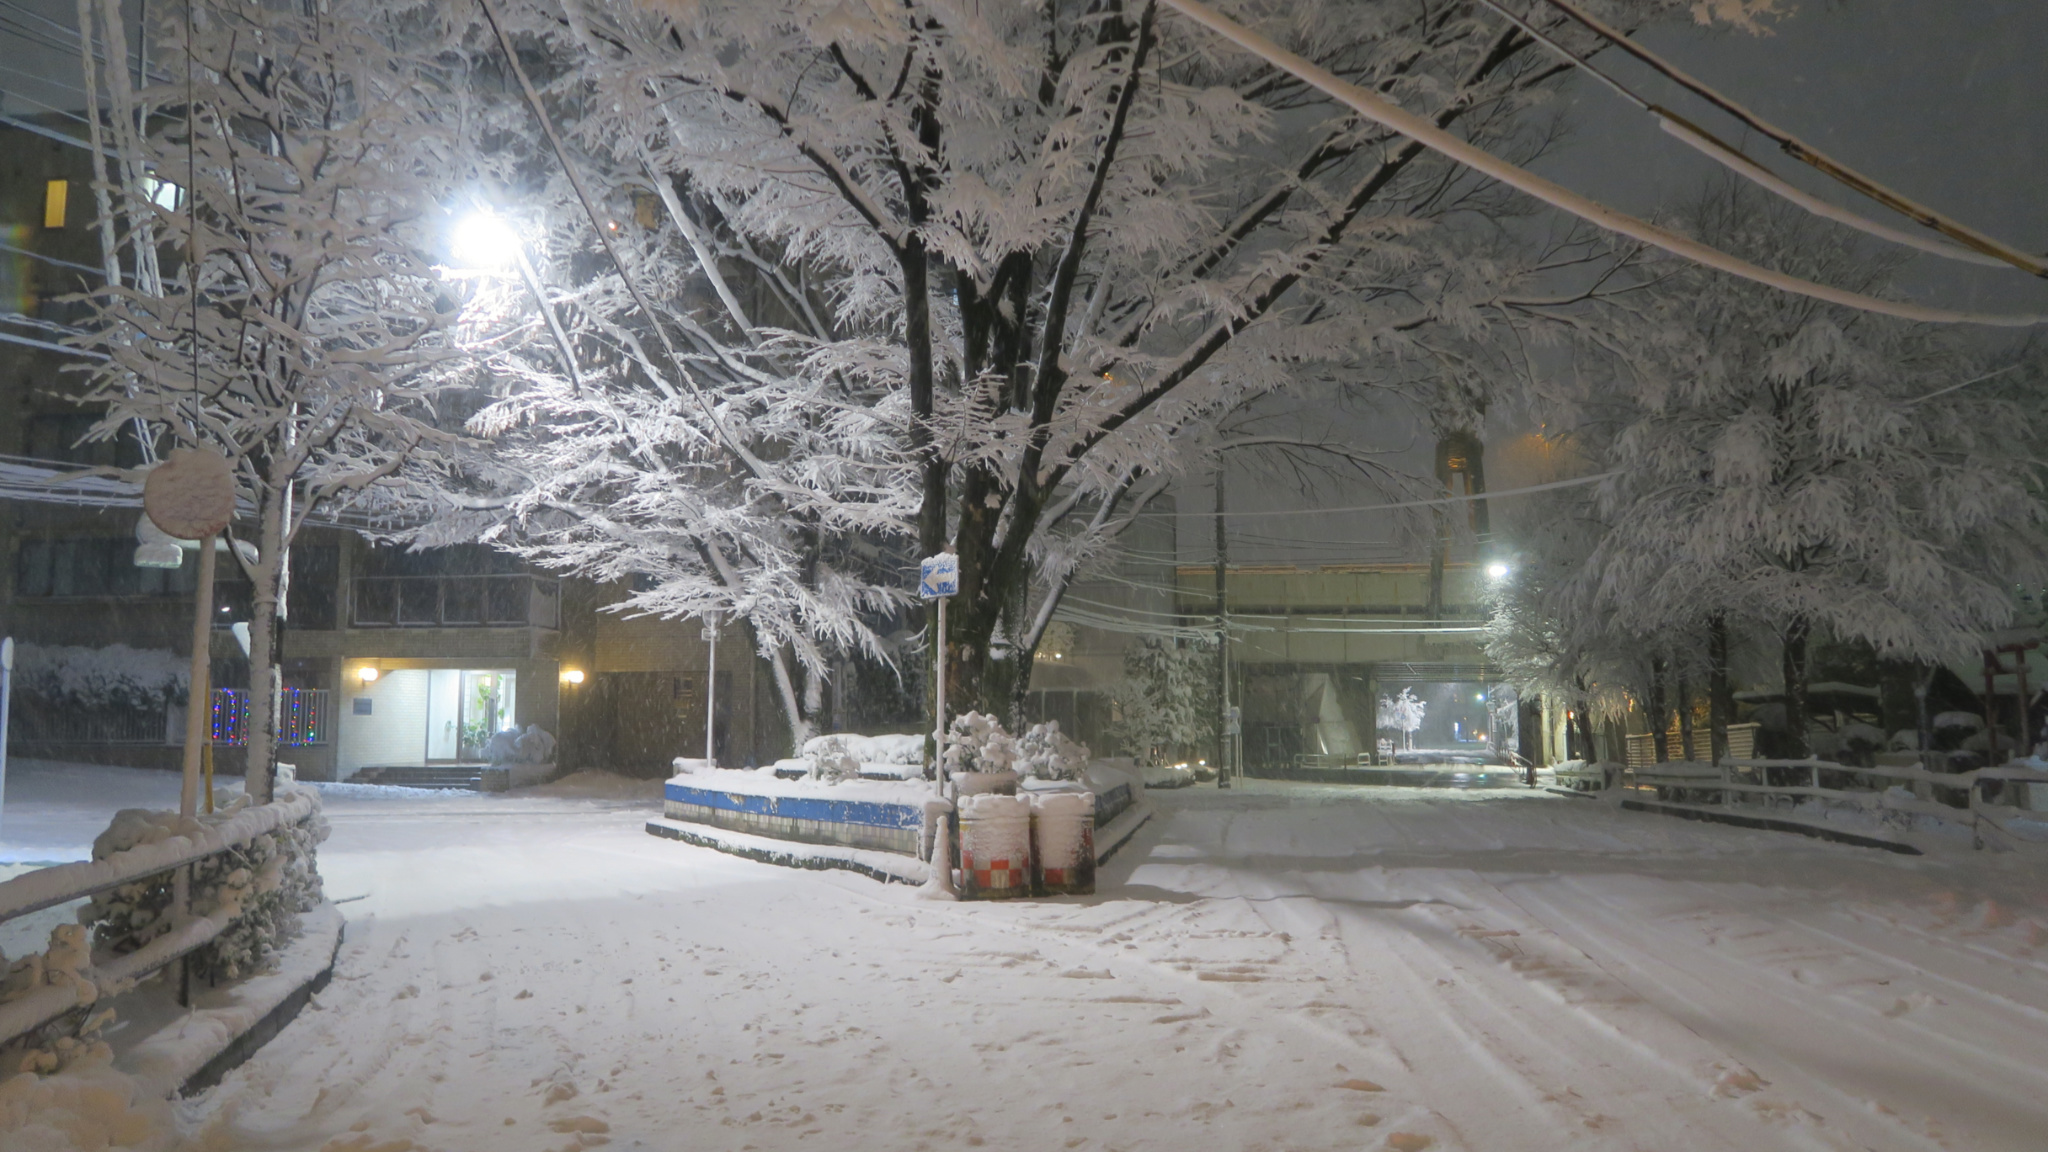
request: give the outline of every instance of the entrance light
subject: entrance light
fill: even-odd
[[[560,678],[563,683],[574,685],[584,683],[585,673],[579,669],[566,669],[561,672]]]
[[[357,676],[360,681],[365,684],[371,683],[378,679],[380,673],[378,667],[366,665],[357,669]]]

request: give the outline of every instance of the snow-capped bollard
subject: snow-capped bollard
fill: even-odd
[[[924,809],[924,857],[928,864],[927,879],[916,894],[919,899],[948,901],[957,899],[952,874],[952,850],[948,833],[948,819],[953,806],[945,800],[934,798],[926,802]]]
[[[1093,844],[1095,796],[1088,792],[1051,792],[1032,795],[1033,889],[1039,894],[1092,894],[1095,890],[1095,856]]]
[[[960,797],[959,805],[960,851],[962,878],[961,899],[998,899],[1028,895],[1031,882],[1031,801],[1029,797],[982,794]]]

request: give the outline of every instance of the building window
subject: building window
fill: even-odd
[[[198,562],[189,555],[178,569],[142,568],[132,563],[137,542],[131,537],[77,537],[33,538],[22,540],[17,557],[15,593],[24,598],[139,596],[190,595],[195,585]]]
[[[45,198],[43,226],[47,229],[62,229],[66,227],[68,211],[68,198],[69,180],[55,179],[47,181]]]

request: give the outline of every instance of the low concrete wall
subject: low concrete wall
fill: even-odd
[[[671,820],[702,824],[791,841],[871,849],[916,856],[923,813],[919,807],[874,802],[750,795],[689,786],[670,781],[665,786],[664,813]]]
[[[552,762],[539,764],[520,763],[490,766],[482,769],[479,775],[478,790],[484,792],[504,792],[515,788],[528,787],[549,782],[557,776],[558,765]]]

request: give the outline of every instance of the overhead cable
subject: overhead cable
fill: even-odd
[[[2048,315],[1979,313],[1932,307],[1841,289],[1771,270],[1690,238],[1619,211],[1508,162],[1285,49],[1265,37],[1219,15],[1198,0],[1162,0],[1183,15],[1351,107],[1356,113],[1474,170],[1588,222],[1691,261],[1779,290],[1866,312],[1931,323],[1967,323],[1998,327],[2030,327],[2048,325]]]
[[[2048,277],[2048,260],[2028,254],[1918,203],[1822,153],[1732,99],[1697,80],[1636,41],[1565,0],[1541,0],[1676,83],[1779,144],[1786,153],[1893,210],[1956,241],[2037,276]]]
[[[1895,228],[1828,202],[1794,186],[1747,156],[1738,148],[1718,138],[1683,117],[1636,94],[1619,81],[1501,5],[1497,0],[1480,1],[1568,62],[1588,74],[1657,120],[1663,131],[1761,187],[1815,215],[1890,242],[1949,259],[2002,268],[2010,266],[2005,259],[1936,238]]]

